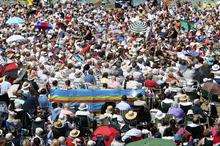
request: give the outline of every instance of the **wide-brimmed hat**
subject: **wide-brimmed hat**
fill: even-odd
[[[189,98],[186,94],[182,94],[184,95],[179,96],[179,101],[182,102],[186,102],[190,99]]]
[[[166,114],[160,111],[159,111],[155,114],[155,118],[159,120],[163,119],[164,117],[165,119]]]
[[[189,111],[188,109],[187,115],[194,115],[194,113],[192,109],[190,109]]]
[[[8,140],[12,140],[14,137],[12,133],[8,133],[5,135],[5,139]]]
[[[53,123],[53,126],[56,128],[62,128],[63,126],[63,124],[61,120],[57,120],[57,121]]]
[[[39,117],[38,116],[35,120],[35,122],[41,122],[43,120]]]
[[[79,136],[80,132],[79,130],[75,129],[74,129],[70,131],[69,136],[75,138]]]
[[[43,133],[43,129],[39,127],[35,129],[35,135],[39,135],[38,136],[42,134]]]
[[[125,114],[125,118],[128,120],[132,120],[136,118],[137,116],[137,112],[131,110],[129,111]]]
[[[22,85],[21,90],[26,90],[31,86],[30,83],[26,82],[25,81]]]
[[[216,64],[212,66],[212,70],[214,71],[218,71],[220,68],[220,66],[217,64]]]
[[[77,108],[80,110],[87,110],[89,106],[85,103],[81,103],[79,107]]]

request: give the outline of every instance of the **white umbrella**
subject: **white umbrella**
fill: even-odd
[[[132,23],[129,27],[131,32],[138,33],[145,32],[147,30],[147,26],[144,22],[140,21],[136,21],[132,22]]]
[[[15,42],[21,42],[26,40],[23,36],[19,35],[13,35],[11,36],[5,41],[9,44]]]

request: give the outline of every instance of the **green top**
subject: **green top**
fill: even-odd
[[[168,140],[160,138],[149,138],[145,139],[138,141],[127,144],[126,146],[176,146],[174,142],[172,140]]]

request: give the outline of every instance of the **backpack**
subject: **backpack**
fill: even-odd
[[[103,139],[106,139],[102,136],[97,136],[96,138],[96,142],[95,146],[105,146],[105,140]]]

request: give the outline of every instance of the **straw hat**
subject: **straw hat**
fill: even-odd
[[[75,129],[74,129],[70,131],[69,136],[73,138],[75,138],[79,136],[80,132],[79,130]]]
[[[136,118],[137,116],[137,112],[131,110],[129,111],[125,114],[125,118],[128,120],[132,120]]]
[[[185,102],[189,100],[189,97],[185,94],[179,96],[179,101],[181,102]]]
[[[81,103],[78,109],[81,110],[87,110],[89,106],[85,103]]]
[[[58,121],[54,122],[53,126],[56,128],[62,128],[63,126],[63,124],[61,120],[56,120]]]

